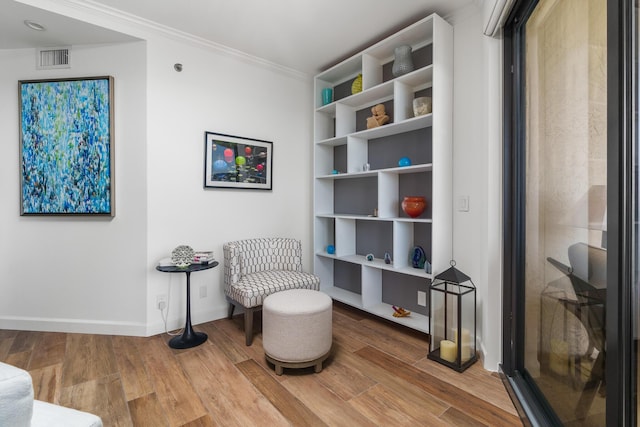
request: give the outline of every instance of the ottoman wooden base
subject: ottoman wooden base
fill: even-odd
[[[265,358],[271,363],[274,364],[275,368],[276,375],[283,375],[283,368],[304,368],[312,366],[315,366],[314,373],[318,373],[322,371],[322,365],[323,361],[327,359],[330,353],[330,351],[322,356],[314,360],[302,362],[286,362],[277,360],[271,357],[267,354],[265,354]]]

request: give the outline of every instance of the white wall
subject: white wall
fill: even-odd
[[[284,236],[302,239],[304,268],[310,271],[312,258],[312,208],[311,99],[311,79],[293,78],[274,68],[258,66],[228,55],[158,37],[148,42],[148,119],[149,123],[148,190],[148,310],[149,334],[163,331],[159,312],[155,307],[157,294],[170,294],[170,317],[174,326],[180,326],[184,318],[185,295],[183,275],[165,274],[153,271],[153,265],[179,244],[187,244],[197,249],[212,250],[221,262],[223,242],[249,237]],[[204,131],[209,131],[265,140],[273,142],[273,190],[203,189]],[[195,323],[226,316],[227,305],[223,293],[223,267],[192,274],[192,316]],[[173,64],[183,63],[183,72],[174,71]],[[201,286],[206,287],[207,298],[199,298]]]
[[[496,371],[501,360],[502,313],[501,246],[502,233],[501,228],[501,133],[500,47],[501,41],[483,36],[484,16],[480,5],[473,4],[452,18],[454,29],[454,186],[454,257],[457,263],[456,267],[471,277],[477,289],[477,334],[485,368]],[[465,212],[457,210],[458,197],[469,196],[469,211]]]
[[[42,8],[144,39],[147,43],[73,50],[73,69],[63,71],[35,72],[33,51],[0,52],[9,66],[0,71],[1,119],[0,172],[4,178],[0,195],[5,201],[0,208],[0,256],[16,269],[4,272],[0,292],[0,328],[148,335],[164,331],[165,325],[156,305],[157,294],[169,295],[168,328],[182,327],[185,315],[185,275],[159,273],[154,266],[179,243],[213,251],[221,262],[224,241],[261,236],[290,236],[302,240],[304,269],[311,270],[312,146],[311,104],[312,78],[179,34],[135,24],[79,6],[34,2]],[[112,220],[29,218],[19,217],[17,80],[25,78],[113,74],[116,81],[116,217]],[[203,189],[204,131],[209,131],[273,141],[273,191]],[[215,269],[192,274],[192,316],[194,324],[226,316],[227,305],[222,292],[222,265]],[[34,247],[43,250],[46,256],[36,267],[23,254]],[[180,74],[173,67],[177,61],[184,65]],[[200,299],[200,288],[205,286],[207,296]]]
[[[77,47],[72,50],[72,69],[35,70],[35,50],[0,51],[0,138],[0,257],[5,267],[0,277],[0,328],[48,330],[64,330],[137,334],[145,332],[146,268],[147,253],[146,240],[146,128],[145,43],[139,42],[114,46]],[[18,101],[18,80],[111,75],[115,78],[115,188],[116,218],[58,217],[20,217]]]

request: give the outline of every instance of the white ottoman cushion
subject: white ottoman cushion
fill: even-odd
[[[306,289],[293,289],[274,293],[264,299],[263,306],[263,347],[267,355],[279,361],[291,363],[313,361],[325,355],[330,351],[332,342],[332,299],[327,295],[318,291]]]

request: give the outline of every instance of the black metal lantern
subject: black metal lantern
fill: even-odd
[[[464,371],[477,360],[476,343],[476,289],[470,277],[455,268],[455,261],[451,260],[451,268],[434,277],[430,287],[430,310],[429,315],[430,337],[430,350],[428,354],[429,359],[434,360],[460,372]]]

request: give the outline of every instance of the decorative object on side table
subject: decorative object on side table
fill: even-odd
[[[171,256],[171,261],[179,268],[185,268],[191,265],[193,261],[195,252],[190,246],[186,245],[180,245],[173,249]]]
[[[369,129],[381,126],[389,122],[390,119],[386,112],[385,108],[383,104],[376,104],[371,108],[372,116],[367,118],[367,129]]]
[[[335,246],[333,245],[328,245],[326,249],[327,253],[330,254],[335,254]]]
[[[416,218],[420,216],[424,212],[426,205],[425,197],[421,196],[408,196],[403,199],[401,205],[402,209],[408,216],[412,218]]]
[[[351,87],[351,93],[354,94],[361,92],[362,92],[363,88],[362,87],[362,74],[358,74],[358,75],[354,80]]]
[[[193,260],[193,264],[199,264],[206,265],[211,263],[215,261],[213,251],[195,251],[194,253]]]
[[[384,260],[385,264],[391,264],[391,257],[389,253],[387,252],[385,252],[384,256]]]
[[[399,167],[404,167],[411,166],[412,163],[410,158],[405,156],[399,159],[398,164]]]
[[[470,277],[455,268],[455,261],[452,260],[450,268],[436,276],[430,286],[430,301],[429,320],[430,342],[428,357],[459,372],[463,371],[477,361],[476,342],[476,289]]]
[[[370,253],[365,256],[365,257],[367,261],[372,262],[374,259],[374,255],[371,253]]]
[[[408,73],[414,70],[414,67],[411,54],[412,53],[412,49],[410,45],[399,45],[394,50],[394,61],[392,67],[392,73],[394,77],[398,77]]]
[[[432,111],[432,97],[418,97],[413,100],[413,106],[414,116],[416,117],[431,113]]]

